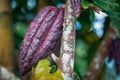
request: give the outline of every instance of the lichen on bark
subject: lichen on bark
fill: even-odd
[[[59,64],[58,62],[59,66],[59,67],[62,72],[62,73],[64,80],[72,80],[73,78],[73,71],[74,61],[75,45],[75,34],[76,36],[75,32],[76,34],[75,29],[76,17],[79,15],[74,12],[75,8],[73,8],[72,1],[72,0],[66,0],[65,10],[64,21],[63,26],[62,41],[60,53]],[[73,1],[77,1],[81,2],[81,0],[74,0]]]

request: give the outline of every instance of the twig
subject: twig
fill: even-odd
[[[109,50],[108,49],[109,46],[112,40],[116,38],[116,35],[114,30],[110,28],[104,38],[99,48],[98,49],[96,54],[95,55],[95,56],[92,61],[87,72],[86,73],[85,77],[84,75],[84,80],[96,80],[96,79],[98,76],[101,70],[104,63],[104,60],[107,55]]]
[[[89,6],[89,9],[93,10],[98,13],[100,13],[101,9],[99,7],[95,6]]]
[[[53,53],[52,52],[51,56],[54,61],[58,64],[59,64],[59,57],[58,57]]]

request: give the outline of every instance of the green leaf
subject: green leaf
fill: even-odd
[[[82,0],[82,7],[85,9],[89,8],[89,6],[93,6],[93,3],[87,2],[89,1]]]
[[[118,0],[115,1],[120,5],[120,1]]]
[[[114,30],[115,28],[116,33],[117,31],[117,35],[120,39],[120,20],[118,20],[112,19],[110,25]]]
[[[107,13],[109,17],[119,20],[120,20],[120,4],[119,6],[120,1],[118,4],[118,0],[116,3],[116,0],[93,0],[94,3],[101,8],[103,12]]]
[[[83,11],[80,16],[77,20],[79,21],[82,26],[81,32],[79,33],[83,33],[81,34],[88,32],[90,28],[91,24],[90,17],[89,19],[90,12],[87,8],[85,11],[84,9],[84,13]],[[79,36],[78,35],[78,37],[79,37]]]
[[[57,70],[57,66],[55,65],[53,65],[50,71],[51,74],[55,73]]]
[[[114,19],[119,20],[120,20],[120,12],[108,11],[103,11],[108,14],[108,16]]]
[[[55,5],[61,2],[61,0],[52,0]]]
[[[92,31],[94,28],[94,22],[95,16],[94,11],[90,10],[90,15],[91,27],[89,31]]]
[[[115,11],[119,9],[119,4],[114,0],[93,0],[94,3],[98,6],[104,10],[109,11]]]
[[[80,78],[80,80],[83,80],[78,67],[76,66],[74,66],[74,71]],[[74,80],[76,80],[75,78]]]

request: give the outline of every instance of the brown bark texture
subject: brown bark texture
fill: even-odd
[[[105,36],[104,37],[104,38],[99,47],[90,65],[87,72],[86,73],[84,77],[84,80],[96,80],[99,74],[102,69],[104,62],[105,59],[109,52],[109,47],[112,40],[116,38],[116,36],[115,31],[111,28],[109,28]]]
[[[12,15],[10,5],[10,0],[0,0],[0,65],[4,66],[4,67],[13,72],[13,58],[14,50],[13,37],[11,23],[12,19],[11,21],[12,18],[11,13]]]
[[[72,80],[73,76],[73,71],[74,59],[75,45],[75,23],[76,19],[75,14],[72,13],[74,13],[73,10],[72,5],[71,7],[71,3],[70,1],[72,0],[66,0],[65,13],[63,26],[62,41],[60,55],[59,67],[62,72],[62,73],[64,80]]]

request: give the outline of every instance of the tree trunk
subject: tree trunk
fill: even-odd
[[[10,0],[0,0],[0,65],[4,66],[4,67],[13,72],[13,68],[14,70],[13,65],[13,58],[14,50],[13,37],[11,23],[12,22],[11,17],[12,19],[11,13],[12,15],[10,5]]]

